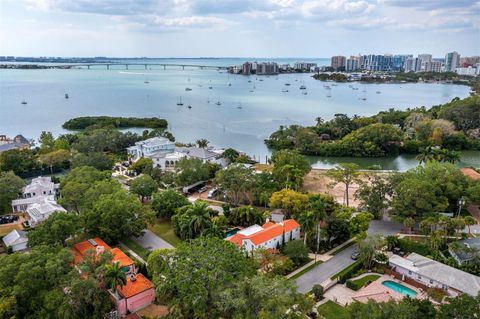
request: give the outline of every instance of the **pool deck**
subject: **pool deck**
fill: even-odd
[[[416,292],[418,294],[414,297],[417,299],[427,299],[428,297],[426,293],[417,288],[396,279],[391,276],[386,275],[382,275],[381,277],[367,286],[362,288],[353,295],[352,299],[360,302],[365,303],[371,300],[378,302],[387,302],[391,300],[397,301],[401,300],[406,296],[402,294],[387,287],[382,284],[385,281],[390,281],[395,282],[404,286]]]

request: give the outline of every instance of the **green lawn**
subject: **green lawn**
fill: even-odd
[[[327,319],[348,319],[349,317],[347,312],[344,307],[341,306],[330,300],[325,303],[321,305],[317,308],[319,314]]]
[[[312,269],[323,262],[321,260],[320,261],[319,259],[318,261],[307,267],[293,276],[288,279],[295,280],[304,274]]]
[[[123,242],[121,243],[125,244],[125,245],[136,253],[146,261],[147,261],[149,253],[149,251],[144,248],[132,239],[126,239],[121,241]]]
[[[354,289],[354,290],[358,290],[364,286],[367,282],[372,282],[376,280],[381,276],[379,275],[368,275],[366,276],[356,280],[351,280],[351,281],[355,287],[358,287],[358,289]]]
[[[150,230],[158,236],[162,238],[169,243],[174,246],[176,246],[183,242],[182,241],[174,232],[173,228],[169,220],[156,220],[156,221],[153,225],[149,226],[149,230]]]

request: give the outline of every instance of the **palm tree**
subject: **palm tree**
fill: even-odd
[[[304,244],[306,247],[307,243],[307,239],[308,233],[314,229],[317,223],[316,222],[315,216],[313,212],[309,211],[303,213],[298,216],[297,220],[301,226],[304,232]]]
[[[201,234],[201,236],[210,237],[224,238],[225,230],[226,232],[226,227],[223,225],[215,221],[211,223],[209,227],[204,229]]]
[[[197,144],[199,148],[206,148],[208,146],[209,142],[208,140],[201,138],[203,139],[199,139],[196,141],[196,145]]]
[[[108,286],[115,294],[118,298],[117,288],[119,286],[120,288],[127,284],[127,280],[126,275],[122,270],[122,268],[119,262],[115,262],[111,264],[107,264],[105,267],[105,276],[107,283]]]
[[[201,233],[204,229],[208,228],[211,224],[212,210],[208,207],[206,203],[202,202],[196,202],[186,211],[187,215],[190,215],[189,228],[191,234],[196,235]]]
[[[477,220],[473,217],[471,216],[466,216],[464,219],[465,224],[468,228],[468,234],[471,235],[470,226],[477,224]]]
[[[416,157],[416,158],[420,163],[420,164],[435,160],[437,156],[437,152],[436,148],[430,147],[432,146],[428,146],[426,147],[421,149],[419,154]]]
[[[316,121],[316,125],[317,127],[322,125],[324,122],[324,120],[320,117],[318,117],[314,120]]]
[[[448,162],[453,164],[456,162],[460,161],[461,158],[460,153],[454,150],[442,149],[440,152],[439,157],[440,161],[444,162]]]

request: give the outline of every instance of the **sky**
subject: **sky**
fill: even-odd
[[[431,53],[435,57],[444,57],[446,52],[457,51],[463,56],[480,55],[480,1],[466,0],[0,0],[0,55],[84,57],[93,56],[128,57],[327,57],[334,55],[375,54],[410,54]]]

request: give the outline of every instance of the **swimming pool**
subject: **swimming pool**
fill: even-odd
[[[415,298],[417,294],[415,291],[403,285],[396,282],[391,281],[387,280],[388,281],[383,281],[382,284],[383,285],[389,288],[406,296],[408,296],[412,298]]]

